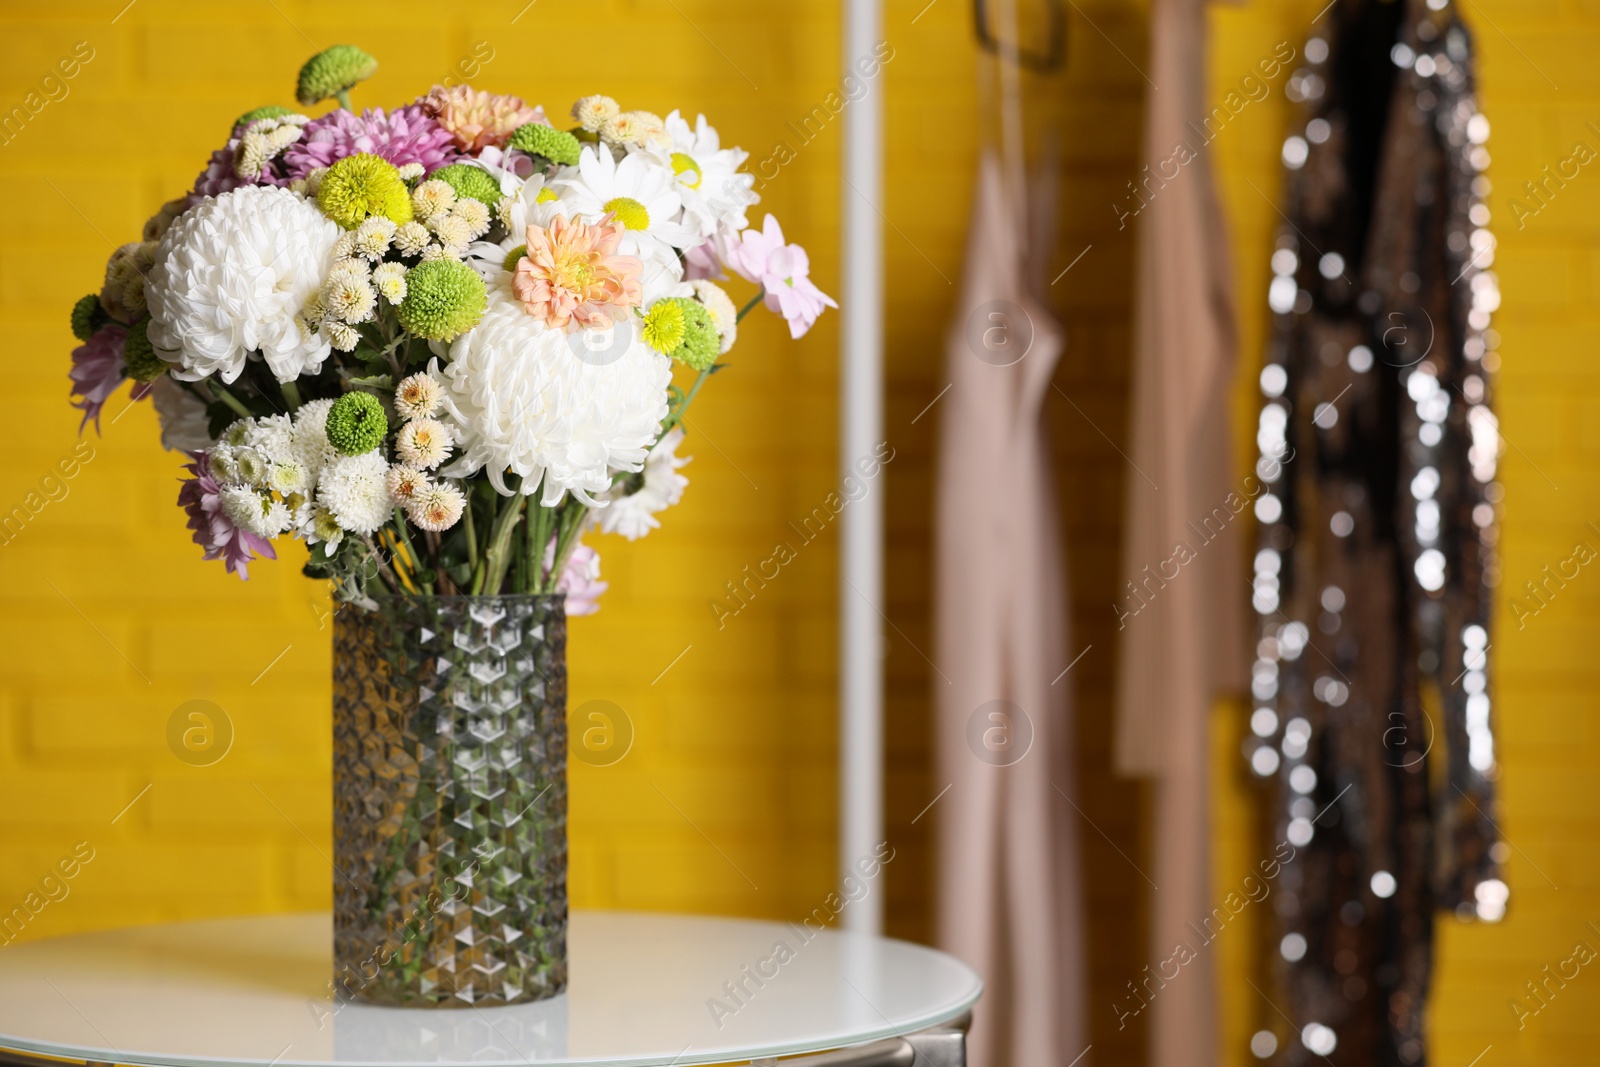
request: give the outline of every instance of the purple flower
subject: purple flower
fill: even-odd
[[[123,352],[128,330],[120,325],[114,323],[104,326],[72,352],[71,386],[70,395],[74,398],[72,406],[83,410],[85,414],[80,426],[80,434],[91,417],[95,420],[98,433],[100,429],[100,414],[107,400],[127,375]]]
[[[259,177],[253,179],[241,177],[236,173],[235,164],[241,138],[234,136],[228,141],[227,145],[213,152],[206,167],[198,176],[188,198],[188,205],[193,206],[206,197],[215,197],[244,186],[264,184],[282,187],[288,185],[291,176],[285,175],[282,157],[267,161]],[[242,131],[240,126],[235,133]]]
[[[266,539],[235,526],[223,509],[220,496],[221,488],[211,472],[208,453],[198,451],[191,453],[195,461],[185,466],[195,477],[183,481],[177,501],[189,514],[188,526],[193,532],[193,540],[204,549],[204,560],[223,559],[227,570],[247,580],[247,565],[254,556],[276,559],[274,550]]]
[[[740,240],[729,248],[726,258],[728,266],[745,279],[762,285],[765,290],[764,304],[770,310],[781,315],[789,324],[792,339],[803,336],[827,307],[837,308],[837,304],[809,280],[809,259],[803,248],[796,244],[786,244],[777,219],[768,214],[761,232],[749,228],[740,235]]]
[[[452,134],[417,105],[408,105],[386,113],[382,108],[367,109],[359,116],[343,109],[338,109],[308,123],[301,139],[288,148],[283,158],[290,178],[304,178],[315,168],[328,166],[346,156],[362,153],[376,154],[397,166],[420,162],[428,173],[458,157]]]

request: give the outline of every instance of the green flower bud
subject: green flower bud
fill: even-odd
[[[412,335],[432,340],[449,341],[476,325],[486,311],[487,295],[483,281],[472,268],[457,260],[439,259],[421,263],[410,269],[406,277],[407,292],[396,313],[403,328]]]
[[[129,328],[124,347],[124,358],[129,376],[139,383],[147,383],[155,380],[167,371],[168,365],[156,351],[147,336],[149,319],[145,319]]]
[[[286,107],[275,105],[267,105],[253,109],[242,114],[235,120],[234,127],[236,129],[251,122],[263,119],[280,118],[295,114],[292,110]]]
[[[387,419],[381,404],[374,395],[363,392],[349,392],[340,397],[328,411],[325,431],[330,443],[342,454],[354,456],[370,452],[381,444],[388,430]]]
[[[438,179],[449,185],[459,198],[477,199],[493,210],[504,196],[497,180],[480,167],[457,163],[440,168],[428,175],[429,180]]]
[[[513,132],[508,142],[508,147],[520,150],[532,155],[538,155],[562,165],[572,165],[578,163],[581,147],[577,138],[570,133],[537,123],[532,123],[521,126]]]
[[[378,64],[374,58],[352,45],[335,45],[311,57],[299,71],[296,99],[306,107],[325,99],[339,97],[341,105],[347,106],[347,95],[350,89],[376,72]]]
[[[80,341],[87,342],[100,327],[108,321],[108,315],[101,306],[97,295],[91,293],[80,298],[73,307],[71,313],[71,328],[74,336]]]

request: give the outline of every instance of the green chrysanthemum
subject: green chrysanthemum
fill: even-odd
[[[262,119],[282,118],[294,114],[292,110],[286,107],[275,105],[266,105],[246,112],[239,116],[234,123],[234,128]]]
[[[493,210],[504,196],[497,181],[480,167],[457,163],[448,165],[429,174],[427,178],[440,180],[449,185],[459,198],[470,198],[478,200]]]
[[[102,307],[97,296],[91,293],[84,296],[78,300],[71,311],[71,328],[74,335],[79,341],[88,341],[93,335],[109,318]]]
[[[168,364],[157,353],[147,335],[148,318],[129,328],[124,347],[124,358],[129,376],[139,383],[150,383],[167,371]]]
[[[367,152],[349,156],[335,162],[323,178],[317,194],[318,205],[328,217],[347,229],[355,229],[368,217],[383,216],[400,225],[413,220],[412,197],[397,168],[387,160]]]
[[[561,165],[572,165],[578,163],[581,144],[572,134],[537,123],[530,123],[515,129],[508,142],[508,147],[541,156]]]
[[[409,271],[406,276],[407,292],[396,313],[403,328],[413,335],[431,340],[449,341],[476,325],[486,311],[487,295],[483,281],[472,268],[457,260],[441,259],[421,263]]]
[[[335,45],[311,57],[301,69],[298,76],[296,98],[302,105],[309,106],[327,98],[338,98],[342,107],[349,108],[348,94],[350,89],[376,72],[378,64],[374,58],[352,45]]]
[[[364,392],[349,392],[337,399],[327,413],[326,432],[329,442],[342,454],[351,456],[362,455],[378,447],[387,433],[387,419],[381,404],[375,396]]]
[[[645,316],[643,333],[646,344],[695,370],[705,370],[714,363],[720,351],[720,337],[706,308],[692,298],[670,297],[656,302]]]
[[[644,314],[642,332],[645,343],[658,352],[669,355],[683,343],[686,331],[684,311],[677,301],[671,298],[659,300]]]
[[[509,272],[515,272],[519,261],[527,255],[527,244],[519,245],[506,255],[502,263],[503,269]]]

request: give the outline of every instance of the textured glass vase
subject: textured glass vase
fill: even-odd
[[[333,666],[334,784],[334,979],[337,996],[379,1005],[442,1006],[517,1004],[555,995],[565,988],[567,918],[565,609],[560,596],[380,597],[375,612],[347,605],[335,617]]]

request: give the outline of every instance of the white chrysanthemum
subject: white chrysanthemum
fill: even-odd
[[[144,293],[150,310],[149,339],[179,366],[171,373],[183,380],[199,380],[216,373],[229,384],[239,377],[251,352],[259,351],[276,378],[284,383],[317,369],[330,352],[327,340],[302,333],[295,318],[320,285],[341,229],[304,199],[284,189],[255,184],[201,202],[178,218],[160,242]]]
[[[388,466],[379,449],[357,456],[341,456],[323,471],[319,480],[317,501],[328,509],[342,528],[351,533],[369,535],[375,532],[388,520],[393,504],[387,485]]]
[[[737,338],[738,314],[737,308],[725,291],[711,281],[702,279],[689,282],[694,296],[706,309],[721,339],[720,353],[725,354],[731,349]]]
[[[632,153],[617,163],[609,150],[584,146],[575,174],[570,170],[550,184],[570,213],[591,224],[611,213],[628,227],[619,245],[620,253],[660,262],[678,259],[676,249],[687,249],[701,242],[697,230],[681,223],[682,203],[672,169],[648,153]]]
[[[707,237],[721,230],[741,231],[748,228],[746,209],[760,200],[753,190],[755,176],[738,170],[749,154],[738,147],[722,149],[718,132],[699,114],[693,128],[675,109],[665,120],[665,127],[670,143],[663,151],[676,177],[678,191],[684,202],[686,220],[696,225],[700,234]]]
[[[168,375],[161,375],[152,386],[152,400],[159,418],[162,448],[182,452],[202,451],[211,448],[213,443],[209,433],[209,421],[204,403]]]
[[[643,484],[636,492],[610,500],[608,504],[594,513],[603,532],[620,534],[631,541],[642,537],[660,525],[655,515],[680,501],[689,479],[676,472],[690,461],[690,457],[678,457],[675,451],[684,438],[682,427],[675,427],[651,450],[644,465]]]
[[[341,261],[348,259],[356,254],[356,233],[352,231],[341,235],[334,245],[332,252],[336,260]]]
[[[419,222],[411,221],[399,227],[393,239],[394,246],[403,255],[409,256],[419,254],[429,243],[430,235],[426,227]]]
[[[336,460],[340,455],[329,441],[326,434],[326,420],[334,402],[331,398],[305,402],[295,414],[292,444],[295,457],[304,466],[313,481],[317,479],[324,468]]]
[[[301,528],[301,536],[311,545],[322,541],[326,546],[326,551],[331,552],[343,539],[345,532],[330,509],[320,505],[310,508],[309,516]]]
[[[390,468],[386,477],[386,485],[390,495],[395,501],[403,506],[408,506],[419,498],[432,484],[427,474],[412,467],[401,465],[395,465]]]
[[[398,168],[400,177],[407,182],[414,181],[422,177],[426,169],[423,164],[414,162],[402,165]]]
[[[373,271],[372,284],[382,298],[390,304],[399,304],[404,298],[407,290],[406,279],[407,270],[401,263],[388,262],[380,265]]]
[[[423,263],[446,259],[457,260],[461,258],[464,250],[451,246],[430,243],[422,251],[420,259]]]
[[[253,447],[237,447],[232,450],[236,481],[253,486],[262,487],[266,485],[271,471],[271,463]]]
[[[298,493],[303,494],[311,489],[311,480],[304,464],[294,457],[283,460],[274,462],[269,475],[268,486],[275,491],[285,496]]]
[[[428,418],[436,414],[440,408],[441,394],[440,383],[426,372],[417,372],[403,379],[396,387],[394,401],[396,411],[404,420]]]
[[[287,530],[291,524],[291,518],[285,505],[262,495],[253,489],[236,486],[223,487],[220,494],[222,509],[235,526],[263,537],[273,538]]]
[[[281,462],[292,457],[292,422],[289,416],[280,414],[251,420],[243,435],[243,443],[255,449],[267,460],[274,463]]]
[[[438,532],[451,528],[460,519],[466,503],[465,496],[453,485],[446,483],[438,483],[430,486],[406,507],[407,515],[413,523],[423,530]]]
[[[583,129],[591,133],[598,133],[608,120],[620,114],[620,106],[613,98],[599,94],[584,97],[577,101],[572,110],[573,116]]]
[[[432,469],[444,460],[451,443],[450,430],[436,418],[421,418],[408,422],[402,426],[396,437],[396,452],[399,458],[409,465],[424,469]]]
[[[512,493],[503,477],[508,470],[520,476],[520,492],[529,496],[542,486],[542,504],[554,507],[568,491],[587,504],[610,486],[610,471],[639,470],[667,412],[667,390],[671,376],[671,360],[651,350],[635,333],[620,355],[599,358],[584,351],[581,335],[551,330],[529,315],[510,290],[508,274],[490,285],[488,309],[477,327],[458,338],[449,348],[449,366],[440,373],[435,360],[429,371],[443,379],[445,409],[461,454],[444,473],[454,478],[482,470],[501,494]]]

